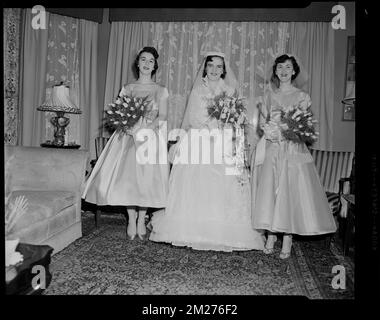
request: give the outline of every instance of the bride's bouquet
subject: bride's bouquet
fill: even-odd
[[[142,117],[148,114],[148,106],[150,102],[147,97],[136,97],[124,95],[125,96],[118,96],[115,102],[108,105],[108,110],[106,110],[105,125],[106,128],[111,131],[118,131],[124,133],[129,133],[134,126],[140,119]]]
[[[223,125],[230,124],[234,127],[241,126],[247,123],[246,108],[246,104],[244,98],[237,97],[236,90],[233,95],[229,95],[224,90],[222,93],[210,99],[207,108],[208,114],[210,118],[214,118],[221,122]]]
[[[315,129],[314,125],[317,121],[313,119],[312,113],[308,111],[301,108],[298,105],[291,108],[286,111],[281,110],[281,120],[280,127],[282,136],[287,140],[292,141],[298,143],[304,143],[308,145],[312,144],[316,141],[319,134]]]

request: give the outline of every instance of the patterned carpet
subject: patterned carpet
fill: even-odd
[[[311,299],[354,299],[354,265],[348,258],[343,258],[336,246],[332,242],[331,251],[322,246],[320,242],[300,240],[294,240],[292,257],[284,261],[278,258],[281,247],[281,241],[277,241],[274,255],[269,255],[256,251],[236,252],[230,253],[206,251],[195,251],[189,248],[172,247],[171,245],[138,240],[130,241],[126,240],[126,221],[122,214],[102,215],[101,225],[97,230],[94,225],[94,216],[90,213],[83,213],[83,237],[52,257],[51,268],[53,278],[44,295],[82,295],[86,294],[107,295],[259,295],[296,295],[305,296]],[[332,289],[331,282],[334,275],[332,269],[334,265],[344,265],[346,272],[346,289]]]

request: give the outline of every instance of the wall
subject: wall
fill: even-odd
[[[347,37],[355,35],[355,2],[339,2],[339,4],[344,6],[346,10],[346,30],[341,29],[335,30],[335,62],[334,98],[333,135],[333,151],[355,151],[355,121],[342,121],[343,115],[343,105],[341,101],[344,97],[346,73],[347,53]]]

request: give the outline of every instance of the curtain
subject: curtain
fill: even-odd
[[[96,136],[98,136],[99,120],[97,80],[97,68],[98,24],[94,22],[81,19],[79,23],[79,41],[80,45],[79,60],[79,105],[82,111],[80,118],[80,143],[83,148],[89,150],[90,154],[89,160],[94,159],[95,157],[95,150],[94,141]]]
[[[144,45],[155,46],[160,56],[158,60],[159,66],[156,76],[156,81],[169,89],[168,130],[180,126],[183,115],[187,97],[190,92],[193,81],[204,54],[210,50],[218,50],[224,52],[239,82],[242,95],[250,100],[248,113],[251,118],[255,116],[254,100],[257,96],[262,95],[264,90],[263,77],[264,70],[277,54],[285,52],[288,36],[288,23],[264,22],[114,22],[111,26],[111,32],[108,61],[105,102],[105,106],[112,101],[120,90],[121,85],[135,80],[131,75],[130,69],[138,51]]]
[[[145,22],[116,22],[111,24],[111,29],[107,64],[106,83],[104,103],[104,108],[116,98],[124,84],[130,83],[136,80],[132,70],[132,65],[135,59],[139,49],[148,44],[148,32],[149,24]],[[99,135],[109,136],[108,132],[101,129],[102,122],[99,125]]]
[[[4,144],[13,145],[17,144],[18,137],[19,89],[19,69],[20,47],[20,37],[21,9],[17,8],[4,8],[3,14],[4,18],[3,22],[4,56]]]
[[[179,127],[182,120],[187,97],[190,92],[193,81],[203,57],[207,51],[219,51],[224,52],[232,70],[238,81],[241,95],[248,99],[248,115],[250,119],[257,117],[254,99],[263,94],[264,87],[262,82],[261,69],[278,54],[284,52],[287,40],[287,23],[267,22],[164,22],[162,23],[150,23],[149,43],[156,47],[163,61],[157,73],[157,81],[168,87],[170,95],[168,119],[168,130]]]
[[[288,51],[298,56],[309,74],[309,80],[306,85],[306,91],[308,91],[311,97],[312,103],[311,109],[318,123],[317,128],[320,134],[317,142],[313,145],[313,149],[332,151],[333,133],[334,88],[334,31],[329,22],[292,22],[288,24],[290,37],[288,45]]]
[[[20,73],[20,120],[21,124],[20,129],[20,139],[19,144],[26,146],[39,146],[45,136],[44,116],[44,112],[37,111],[37,107],[41,105],[44,101],[46,96],[46,81],[47,59],[48,37],[48,29],[33,29],[31,23],[34,15],[31,13],[31,9],[27,9],[23,11],[23,28]],[[46,12],[46,23],[48,26],[49,20],[49,13]]]

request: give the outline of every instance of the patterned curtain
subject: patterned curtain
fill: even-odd
[[[70,94],[73,102],[79,107],[79,48],[78,44],[79,30],[79,19],[53,14],[50,15],[49,27],[46,83],[46,96],[50,95],[52,86],[63,82],[70,86]],[[65,116],[70,118],[70,123],[66,128],[66,133],[65,142],[76,142],[78,145],[80,141],[80,115],[74,114],[65,114]],[[49,120],[55,113],[45,112],[46,134],[45,138],[51,140],[54,134],[54,129]]]
[[[168,130],[180,126],[185,108],[187,96],[190,92],[193,81],[204,55],[208,51],[220,51],[224,52],[239,83],[240,89],[240,94],[250,100],[248,114],[254,123],[257,117],[254,100],[258,97],[263,95],[265,74],[274,57],[285,51],[289,36],[287,23],[267,22],[151,22],[148,38],[148,44],[156,47],[160,55],[160,63],[156,78],[157,82],[167,87],[170,94],[168,121]]]
[[[18,106],[19,100],[19,69],[20,47],[20,34],[21,12],[21,8],[4,8],[3,13],[4,21],[3,19],[4,59],[4,144],[11,145],[16,145],[18,140],[18,128],[19,110]]]

